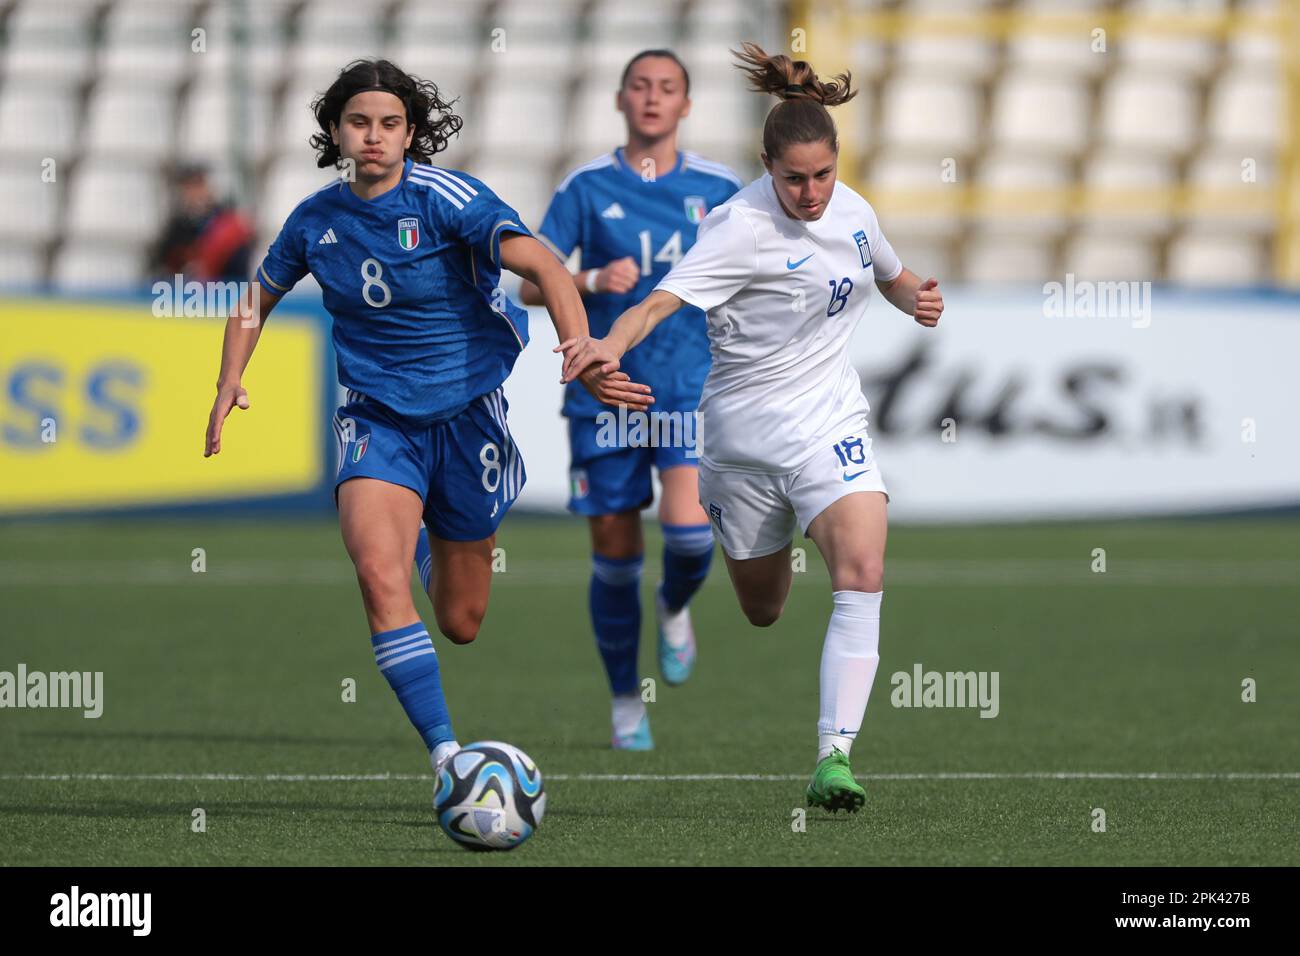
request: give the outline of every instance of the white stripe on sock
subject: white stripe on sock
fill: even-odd
[[[431,643],[429,645],[379,665],[379,669],[382,671],[416,657],[436,653]]]
[[[422,628],[421,630],[374,646],[372,647],[376,652],[399,645],[409,643],[410,641],[429,637],[427,630]]]

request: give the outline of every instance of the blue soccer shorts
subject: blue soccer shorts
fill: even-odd
[[[661,472],[683,465],[698,467],[695,408],[665,412],[652,405],[650,412],[620,412],[612,408],[600,417],[569,417],[568,424],[571,463],[569,510],[579,515],[594,516],[643,509],[653,502],[652,466]]]
[[[335,491],[336,505],[339,486],[348,479],[361,477],[377,479],[415,490],[424,503],[423,521],[431,534],[449,541],[478,541],[492,536],[527,480],[523,461],[507,427],[507,405],[502,388],[478,397],[452,419],[430,425],[414,425],[381,404],[357,392],[349,390],[346,403],[336,411],[333,422],[338,452]]]

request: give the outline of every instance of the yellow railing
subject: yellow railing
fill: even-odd
[[[1278,226],[1275,249],[1275,280],[1290,286],[1300,286],[1300,0],[1279,0],[1283,7],[1284,15],[1279,36],[1283,74],[1282,119],[1283,143],[1279,173]]]
[[[1105,29],[1108,38],[1127,35],[1154,35],[1222,39],[1247,32],[1271,34],[1279,30],[1284,14],[1253,11],[1186,12],[1182,13],[1113,11],[1109,10],[1032,12],[1015,9],[976,11],[884,11],[852,13],[843,0],[831,0],[826,6],[841,10],[845,31],[885,39],[897,39],[900,35],[921,33],[946,36],[975,36],[1000,39],[1026,34],[1057,34],[1090,36],[1094,29]],[[1279,8],[1290,0],[1278,0]]]

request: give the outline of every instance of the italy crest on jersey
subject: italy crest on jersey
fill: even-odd
[[[370,433],[366,433],[365,435],[360,437],[355,443],[352,455],[352,460],[355,464],[360,461],[367,451],[370,439]]]
[[[420,237],[418,219],[414,218],[403,218],[398,221],[398,237],[401,248],[408,251],[412,250],[418,246]]]
[[[575,499],[581,499],[586,497],[589,493],[590,487],[587,473],[585,469],[574,469],[570,471],[571,491],[571,496]]]
[[[684,199],[685,213],[687,218],[690,223],[697,225],[703,221],[707,211],[705,198],[700,196],[689,196]]]

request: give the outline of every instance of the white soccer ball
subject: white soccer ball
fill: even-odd
[[[531,836],[542,819],[546,800],[540,771],[528,755],[510,744],[494,741],[469,744],[443,763],[437,774],[434,797],[434,805],[439,824],[448,836],[467,848],[481,850],[509,850],[521,844]]]

